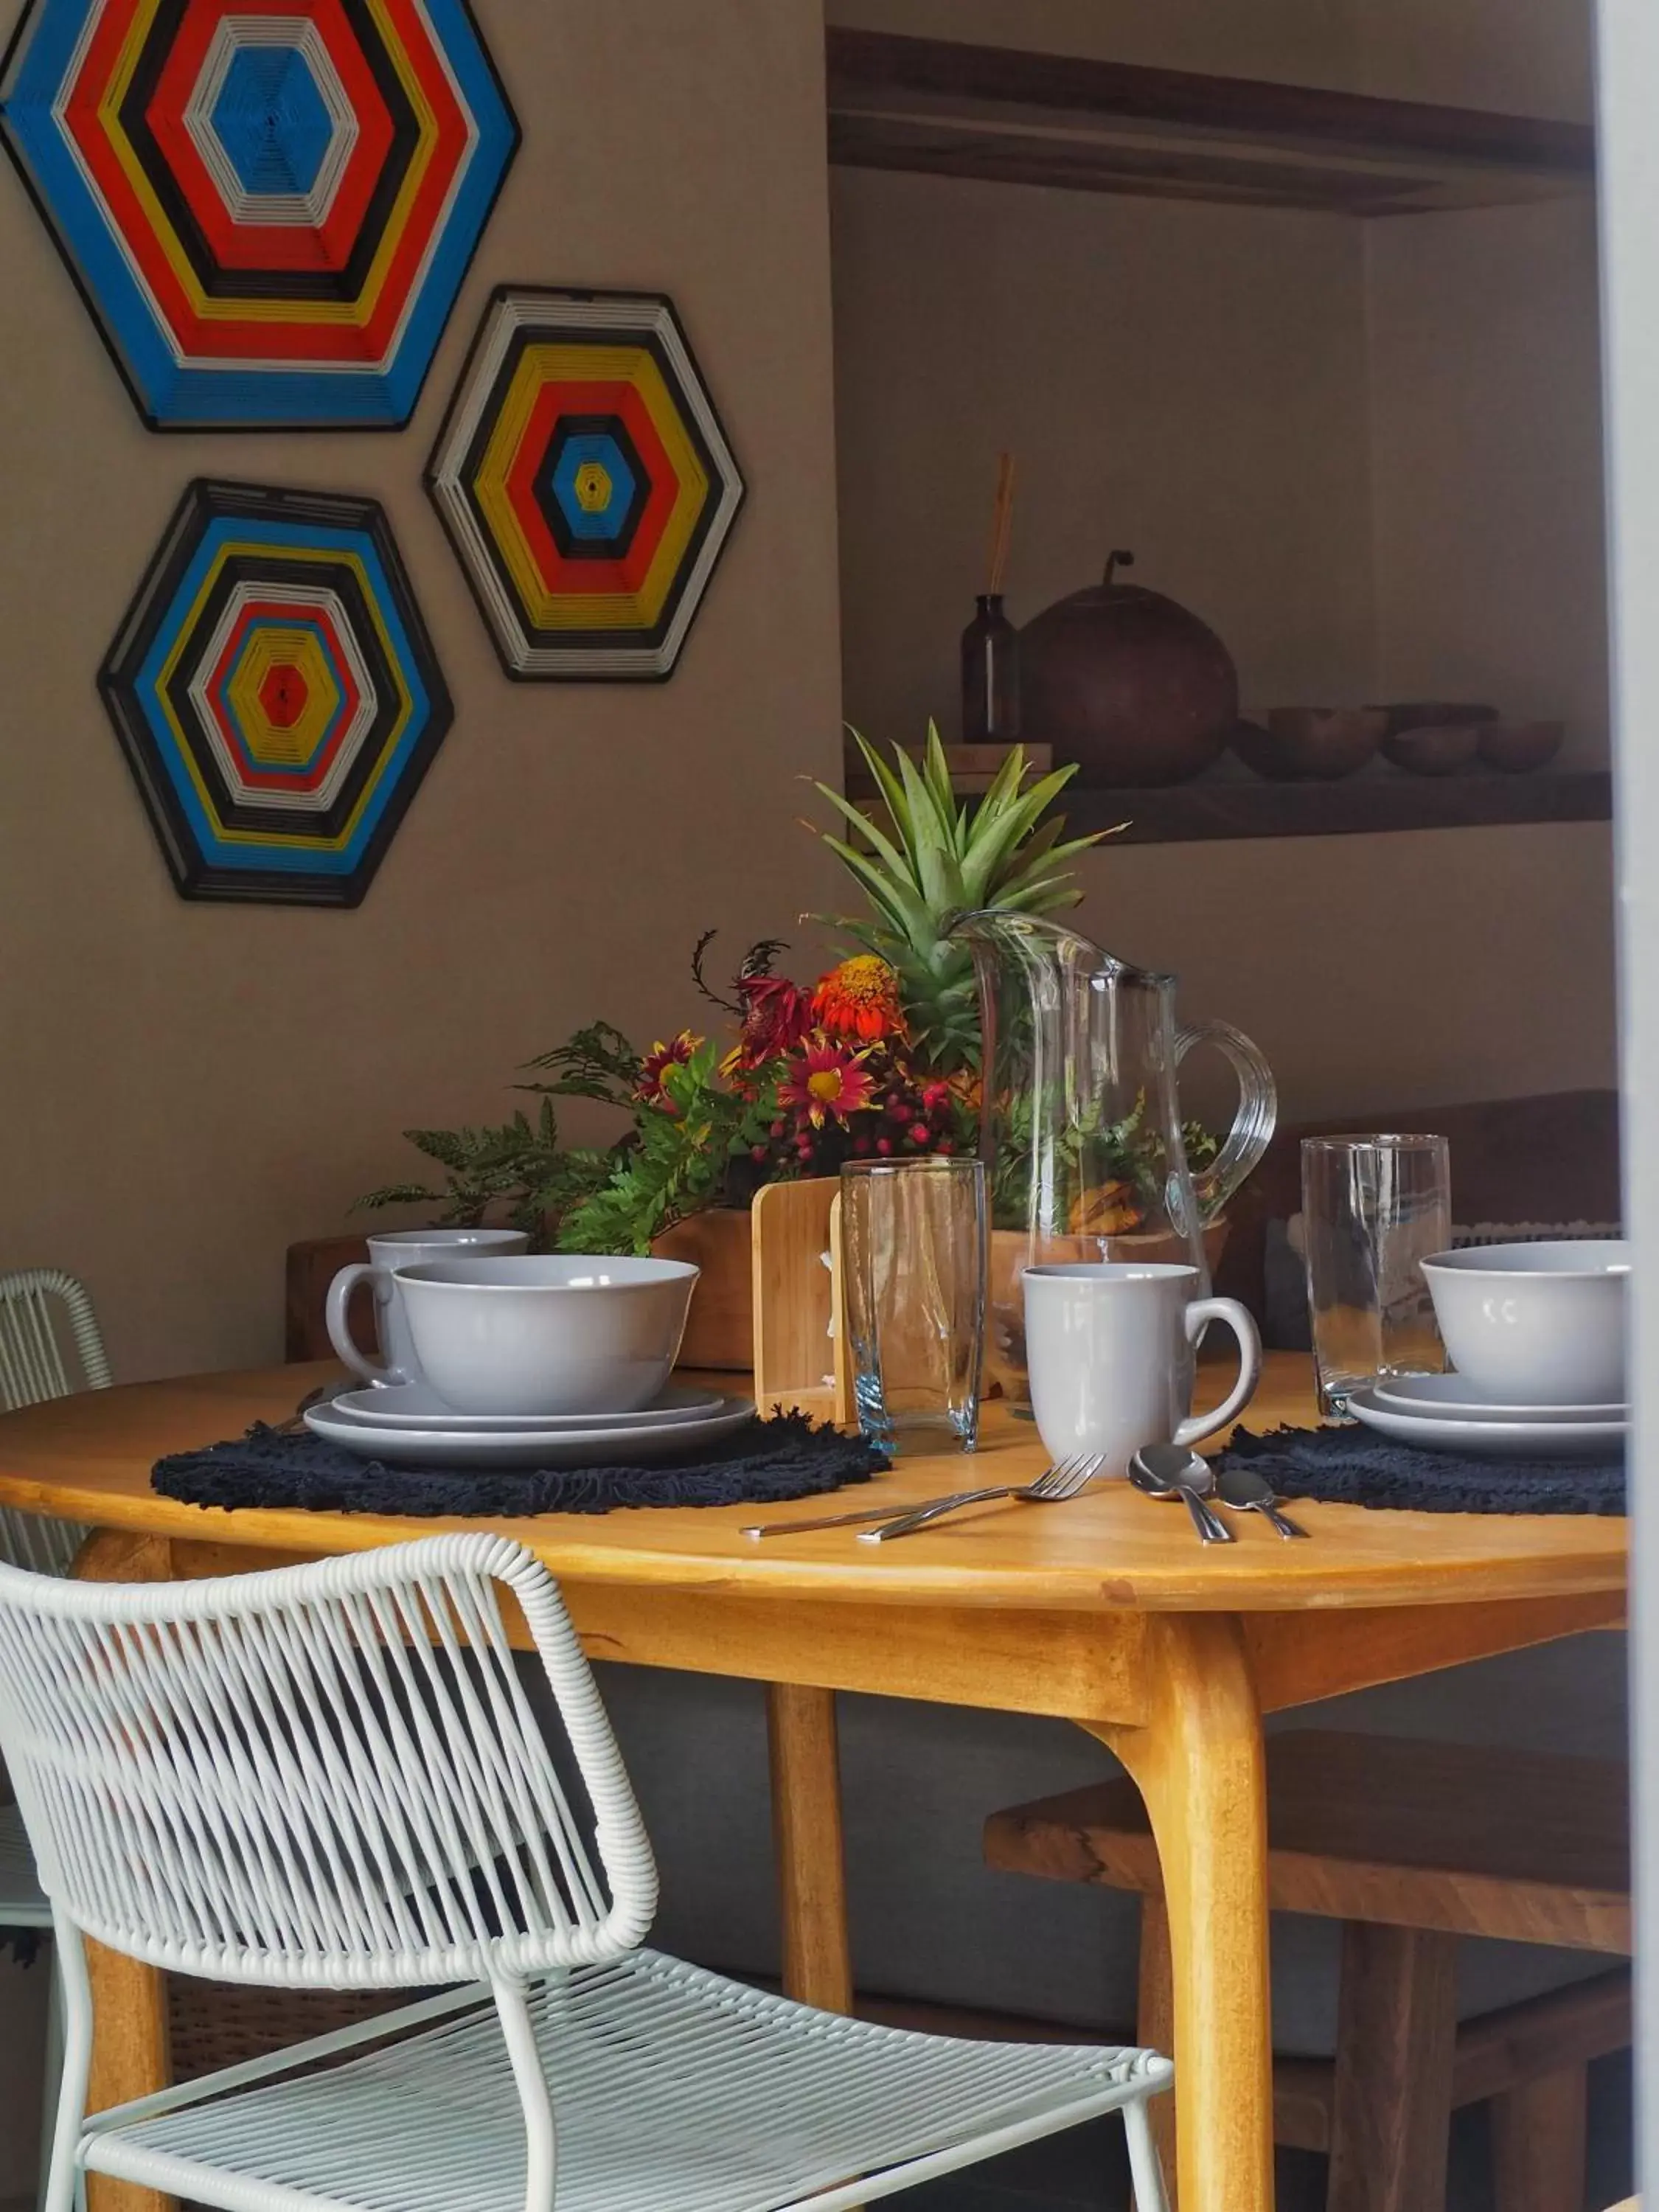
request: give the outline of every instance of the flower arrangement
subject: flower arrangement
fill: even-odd
[[[921,763],[896,750],[891,764],[857,737],[879,795],[884,819],[874,823],[828,785],[816,786],[861,842],[819,830],[868,899],[869,913],[824,917],[853,946],[810,987],[775,970],[783,942],[769,939],[751,948],[725,994],[711,988],[703,971],[712,932],[697,942],[690,969],[698,994],[726,1018],[726,1040],[685,1029],[642,1054],[615,1027],[598,1022],[527,1065],[538,1079],[518,1086],[541,1097],[534,1119],[522,1109],[501,1127],[404,1133],[445,1173],[442,1188],[402,1182],[368,1194],[363,1206],[435,1201],[446,1223],[465,1225],[501,1214],[541,1244],[573,1251],[643,1251],[672,1224],[715,1204],[745,1204],[765,1182],[835,1174],[848,1158],[921,1156],[973,1148],[978,1116],[979,1030],[971,953],[948,933],[956,915],[976,908],[1042,914],[1072,905],[1080,896],[1069,863],[1097,838],[1062,842],[1063,823],[1048,811],[1075,771],[1069,766],[1031,782],[1018,746],[978,804],[958,805],[937,731],[931,726]],[[599,1099],[627,1116],[626,1133],[610,1148],[563,1148],[556,1100]]]

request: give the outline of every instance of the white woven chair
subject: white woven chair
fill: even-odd
[[[0,1731],[53,1907],[66,1984],[66,2061],[48,2207],[69,2212],[78,2172],[96,2172],[234,2212],[836,2212],[1115,2109],[1124,2111],[1141,2212],[1166,2212],[1144,2105],[1171,2081],[1168,2062],[1140,2051],[977,2044],[894,2031],[813,2011],[640,1948],[657,1895],[652,1852],[602,1705],[555,1583],[523,1548],[480,1532],[221,1581],[130,1588],[57,1582],[0,1568]],[[88,2118],[84,2109],[92,2022],[82,1936],[163,1968],[234,1982],[329,1989],[465,1987]],[[521,1686],[502,1618],[502,1590],[517,1602],[556,1702],[580,1792],[568,1791]]]
[[[77,1279],[59,1270],[27,1270],[0,1274],[0,1407],[9,1411],[82,1388],[106,1388],[112,1377],[90,1296]],[[0,1802],[0,1928],[50,1929],[52,1914],[40,1885],[19,1808]],[[86,1531],[59,1519],[0,1508],[0,1560],[48,1574],[66,1575]],[[61,1993],[55,1981],[49,2002],[46,2124],[40,2192],[45,2203],[47,2156],[57,2102],[57,2068],[61,2049]],[[66,1328],[81,1370],[76,1379],[62,1340]]]

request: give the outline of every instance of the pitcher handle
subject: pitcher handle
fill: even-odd
[[[1232,1025],[1215,1019],[1178,1026],[1175,1038],[1177,1068],[1194,1045],[1212,1044],[1226,1056],[1239,1082],[1240,1099],[1234,1121],[1215,1159],[1206,1169],[1192,1170],[1191,1180],[1202,1225],[1211,1224],[1260,1161],[1273,1135],[1277,1120],[1277,1087],[1267,1061],[1250,1039]]]

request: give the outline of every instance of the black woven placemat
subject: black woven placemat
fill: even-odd
[[[1626,1510],[1626,1472],[1622,1460],[1502,1460],[1411,1448],[1357,1425],[1281,1429],[1262,1435],[1237,1430],[1217,1465],[1248,1465],[1261,1473],[1283,1498],[1431,1512],[1622,1516]]]
[[[179,1502],[220,1508],[257,1507],[419,1516],[459,1516],[521,1518],[551,1513],[601,1513],[620,1507],[700,1506],[778,1503],[866,1481],[890,1464],[877,1448],[798,1412],[755,1419],[695,1453],[643,1464],[531,1470],[400,1468],[362,1457],[310,1433],[282,1434],[258,1424],[244,1437],[164,1458],[153,1468],[152,1487]]]

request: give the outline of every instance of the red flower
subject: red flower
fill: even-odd
[[[872,1087],[871,1077],[861,1064],[866,1055],[854,1053],[820,1034],[809,1039],[799,1056],[792,1060],[779,1086],[779,1102],[804,1114],[814,1129],[821,1129],[829,1117],[844,1124],[850,1115],[869,1105]]]
[[[641,1062],[634,1095],[641,1102],[654,1104],[671,1113],[675,1109],[663,1087],[662,1076],[668,1067],[687,1063],[702,1041],[688,1030],[682,1030],[669,1043],[657,1042]]]
[[[819,980],[811,1004],[817,1024],[831,1035],[855,1038],[866,1043],[905,1036],[905,1028],[896,974],[888,963],[872,953],[848,957]]]
[[[787,978],[763,975],[739,979],[736,986],[744,1012],[739,1040],[723,1064],[723,1073],[752,1070],[802,1044],[812,1027],[812,996]]]

